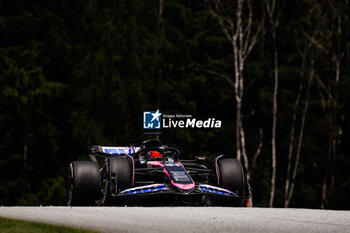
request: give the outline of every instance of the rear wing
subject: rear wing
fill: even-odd
[[[133,155],[140,150],[140,147],[136,147],[130,146],[130,147],[110,146],[105,146],[95,145],[90,147],[90,152],[89,156],[92,161],[98,163],[96,156],[104,158],[112,157],[120,155],[124,155],[131,156]]]
[[[104,156],[109,157],[112,155],[133,155],[140,150],[140,147],[136,147],[130,146],[131,147],[111,146],[107,146],[93,145],[95,146],[91,146],[90,149],[92,155],[100,155]]]

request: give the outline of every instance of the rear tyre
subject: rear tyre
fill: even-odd
[[[221,187],[227,189],[237,194],[242,197],[247,195],[246,190],[247,192],[247,184],[244,172],[241,164],[237,159],[229,158],[222,158],[224,159],[219,159],[218,164],[218,170],[219,178],[218,176],[220,188]]]
[[[118,199],[117,195],[123,190],[132,187],[133,169],[131,160],[127,157],[122,156],[120,157],[108,158],[105,163],[103,174],[102,182],[102,195],[101,202],[103,205],[118,204]]]
[[[76,161],[71,163],[69,169],[68,173],[67,192],[67,202],[68,206],[77,206],[93,205],[95,201],[99,199],[100,192],[99,181],[99,167],[96,163],[88,161]]]

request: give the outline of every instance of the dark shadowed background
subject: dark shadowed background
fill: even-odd
[[[163,129],[162,142],[180,149],[184,158],[192,158],[197,155],[206,155],[212,158],[220,153],[236,157],[236,124],[237,114],[235,89],[230,80],[235,82],[235,47],[242,48],[243,44],[238,41],[234,45],[230,39],[236,32],[238,6],[237,1],[163,0],[0,0],[0,205],[65,205],[65,178],[69,162],[80,159],[88,159],[89,146],[94,144],[127,146],[133,144],[138,145],[150,136],[143,135],[142,111],[159,109],[164,114],[189,114],[198,119],[216,118],[222,121],[221,129]],[[274,207],[283,207],[290,192],[290,185],[294,184],[288,207],[350,209],[349,195],[350,191],[349,153],[350,131],[350,46],[349,8],[348,1],[327,1],[305,0],[297,2],[277,0],[272,13],[271,5],[273,1],[244,1],[242,12],[244,41],[256,41],[244,62],[244,67],[239,77],[243,78],[242,123],[244,130],[246,151],[255,206],[268,206],[270,201],[272,165],[272,141],[275,141],[276,169]],[[274,96],[277,102],[275,131],[273,125]],[[249,28],[249,12],[252,12],[252,20]]]

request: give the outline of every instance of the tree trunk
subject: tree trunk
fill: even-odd
[[[295,135],[295,128],[297,113],[298,106],[300,101],[301,94],[303,87],[302,83],[301,81],[299,88],[298,96],[297,97],[294,107],[291,130],[289,146],[288,155],[288,162],[287,171],[285,188],[284,203],[284,207],[287,208],[289,207],[289,201],[290,183],[290,175],[292,164],[292,158],[294,145]]]
[[[292,158],[294,146],[296,121],[297,116],[297,112],[300,101],[303,88],[303,83],[304,82],[300,81],[299,89],[297,97],[294,105],[291,130],[289,145],[288,154],[288,162],[286,180],[285,188],[284,203],[284,207],[287,208],[289,207],[289,203],[288,199],[290,190],[290,174],[292,166]],[[304,49],[304,52],[301,54],[302,58],[302,63],[301,67],[300,78],[304,78],[304,73],[306,57],[307,49]]]
[[[243,81],[242,73],[243,69],[242,60],[241,40],[242,40],[241,34],[242,28],[242,16],[243,0],[239,0],[237,4],[236,21],[236,27],[235,34],[232,38],[232,42],[234,55],[235,79],[235,86],[236,112],[236,158],[241,161],[242,151],[242,144],[241,137],[243,129],[242,124],[241,126],[242,120],[242,96],[243,90],[241,84]]]
[[[320,208],[323,209],[327,206],[328,202],[327,193],[328,180],[329,172],[329,165],[330,159],[332,155],[332,139],[330,135],[329,144],[328,154],[327,158],[326,169],[325,175],[323,180],[322,189],[322,197],[321,204]]]
[[[277,117],[277,106],[278,84],[278,53],[276,45],[276,28],[274,28],[272,34],[273,39],[274,55],[274,82],[273,103],[273,112],[272,133],[272,137],[271,141],[272,147],[272,170],[271,183],[271,187],[270,198],[269,207],[273,207],[274,198],[275,194],[276,169],[277,164],[276,166],[277,161],[276,156],[276,139]]]
[[[291,183],[286,205],[288,206],[292,197],[294,189],[296,176],[297,174],[300,159],[301,155],[301,150],[303,143],[304,127],[305,129],[306,114],[308,109],[310,96],[310,92],[312,81],[314,77],[314,67],[315,57],[311,62],[311,68],[308,82],[307,91],[304,108],[303,107],[301,123],[299,134],[299,138],[297,148],[296,157],[293,171]]]
[[[274,200],[275,194],[275,190],[277,163],[276,140],[277,122],[277,112],[278,108],[277,106],[278,86],[278,78],[279,80],[278,71],[278,51],[276,43],[276,30],[278,26],[279,22],[279,16],[281,11],[279,10],[276,15],[276,0],[271,0],[266,6],[269,17],[272,30],[271,31],[274,56],[274,83],[273,94],[272,125],[271,131],[272,135],[271,142],[272,149],[271,158],[271,189],[270,194],[269,207],[273,207]]]
[[[249,159],[246,150],[245,133],[243,123],[242,111],[243,107],[244,85],[244,76],[243,74],[245,62],[247,57],[250,53],[257,42],[260,34],[263,30],[264,20],[264,15],[257,29],[254,34],[251,29],[253,18],[253,10],[250,0],[237,0],[237,7],[234,14],[229,14],[221,0],[208,0],[211,5],[210,11],[215,18],[217,18],[219,23],[222,28],[225,35],[231,44],[233,53],[234,76],[234,80],[231,80],[228,75],[220,75],[226,79],[231,85],[233,85],[236,103],[236,120],[235,118],[236,126],[235,138],[236,146],[236,158],[241,161],[243,156],[243,163],[249,180]],[[245,25],[242,19],[244,12],[244,6],[246,3],[248,7],[248,19]]]

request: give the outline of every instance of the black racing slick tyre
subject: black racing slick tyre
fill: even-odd
[[[101,203],[104,205],[117,204],[118,200],[117,196],[121,191],[126,189],[132,187],[133,177],[133,168],[132,164],[131,159],[125,156],[118,157],[108,158],[105,163],[103,174],[102,182],[102,194]]]
[[[218,175],[219,183],[220,187],[224,188],[236,193],[237,194],[242,197],[242,196],[246,196],[247,186],[246,178],[241,164],[237,159],[229,158],[221,158],[223,159],[219,159],[217,168],[218,170]]]
[[[75,161],[70,164],[68,172],[67,193],[67,202],[68,206],[82,206],[93,205],[95,201],[99,199],[100,195],[99,176],[99,167],[96,163],[89,161]]]

